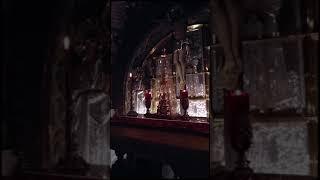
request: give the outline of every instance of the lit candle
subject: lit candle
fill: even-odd
[[[230,91],[225,94],[225,103],[224,101],[225,106],[225,110],[227,113],[229,117],[229,115],[236,118],[238,117],[235,115],[239,115],[248,116],[249,110],[249,96],[247,93],[243,92],[240,90],[236,90],[234,91]]]
[[[65,36],[63,40],[64,49],[67,50],[69,50],[70,44],[70,38],[67,36]]]
[[[231,139],[236,139],[238,135],[242,133],[241,132],[242,127],[248,127],[250,126],[249,117],[249,97],[248,93],[243,92],[239,90],[235,90],[237,91],[227,91],[224,96],[224,112],[225,124],[225,128],[229,130],[225,131],[230,133]]]
[[[185,90],[180,90],[180,97],[183,98],[187,98],[188,96],[188,91],[184,89]]]

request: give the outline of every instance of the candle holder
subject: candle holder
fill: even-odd
[[[147,109],[147,111],[145,115],[146,116],[150,115],[151,100],[152,99],[151,94],[151,92],[147,90],[146,90],[144,94],[145,98],[145,105]]]
[[[230,142],[231,146],[237,153],[237,159],[235,168],[233,173],[236,179],[249,179],[253,172],[249,166],[249,162],[245,156],[245,152],[250,148],[252,136],[252,131],[250,122],[248,117],[249,113],[249,96],[247,93],[237,90],[235,91],[225,91],[225,97],[224,95],[225,101],[225,121],[226,137],[226,141]]]
[[[180,90],[180,104],[183,110],[184,110],[183,119],[188,119],[188,117],[187,110],[189,106],[188,92],[185,88],[184,90]]]
[[[129,73],[130,83],[130,111],[126,114],[129,116],[137,117],[138,115],[138,114],[135,110],[134,112],[133,100],[132,95],[133,97],[133,82],[134,80],[132,76],[132,73]]]

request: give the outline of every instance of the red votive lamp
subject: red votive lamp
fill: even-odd
[[[180,90],[180,103],[182,107],[182,108],[184,111],[184,116],[183,114],[184,119],[187,119],[188,115],[187,117],[187,110],[189,106],[188,93],[188,92],[185,88],[184,90]]]
[[[243,125],[247,123],[248,123],[249,109],[249,97],[248,93],[238,90],[233,91],[232,89],[231,91],[227,91],[225,94],[224,101],[225,113],[225,119],[226,117],[228,121],[232,122],[232,125]]]
[[[180,98],[188,98],[188,91],[186,90],[180,90]]]
[[[151,92],[148,90],[146,90],[144,94],[145,98],[145,105],[147,109],[146,115],[147,113],[147,115],[150,114],[150,110],[149,110],[151,106],[151,101],[152,97],[151,96]]]
[[[243,141],[247,141],[245,140],[240,138],[244,134],[243,130],[246,129],[250,128],[249,115],[249,97],[248,93],[238,90],[234,90],[236,91],[230,90],[232,91],[226,91],[224,97],[224,108],[225,128],[228,130],[224,132],[230,132],[229,136],[226,134],[224,135],[230,137],[227,139],[231,140],[231,144],[238,149],[243,148],[245,149],[246,147],[242,146],[247,143],[240,143]],[[241,146],[238,145],[240,144]]]

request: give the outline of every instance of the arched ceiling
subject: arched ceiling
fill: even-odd
[[[208,22],[209,11],[208,0],[204,1],[160,1],[156,2],[148,1],[140,1],[136,2],[128,1],[112,1],[111,4],[111,53],[112,77],[116,77],[112,83],[113,93],[121,93],[123,89],[122,89],[125,73],[130,65],[134,66],[133,62],[138,62],[144,59],[150,51],[158,42],[172,31],[172,18],[169,18],[170,11],[174,9],[179,9],[183,12],[179,19],[184,19],[189,24]],[[255,12],[270,11],[278,8],[283,0],[264,0],[259,2],[252,0],[245,0],[241,5],[245,7],[245,11],[251,11]],[[114,102],[120,102],[120,99],[114,99]],[[120,94],[113,96],[115,98],[121,96]],[[179,15],[178,11],[174,12]]]
[[[152,29],[162,24],[171,22],[167,15],[175,8],[179,8],[183,11],[182,17],[187,17],[188,24],[193,24],[201,19],[205,19],[209,12],[208,6],[209,0],[203,1],[160,1],[156,2],[150,1],[111,1],[111,31],[112,41],[111,50],[112,62],[119,61],[119,48],[123,54],[123,50],[130,51],[136,48],[136,47]],[[246,12],[262,13],[273,13],[278,12],[282,4],[286,2],[286,0],[263,0],[259,1],[255,0],[246,0],[241,4]],[[128,55],[132,55],[132,52],[124,52]],[[195,14],[196,12],[196,16],[192,16]]]
[[[170,31],[170,26],[171,20],[168,16],[168,12],[176,7],[183,9],[184,14],[181,17],[191,16],[200,9],[207,6],[208,1],[201,1],[201,3],[190,2],[166,1],[151,2],[141,1],[137,2],[123,1],[113,1],[111,4],[111,32],[112,36],[111,51],[112,75],[113,78],[112,83],[112,90],[113,106],[118,107],[122,107],[123,85],[125,73],[132,62],[136,60],[136,59],[143,60],[146,55],[147,49],[155,45],[159,40],[167,35]]]
[[[129,49],[131,50],[135,49],[138,44],[145,38],[146,34],[151,32],[153,29],[166,23],[170,23],[170,17],[169,19],[168,14],[173,8],[177,7],[183,10],[183,15],[191,15],[202,7],[206,7],[207,1],[201,1],[201,3],[187,2],[175,2],[165,1],[161,2],[141,1],[137,2],[121,1],[115,1],[111,3],[111,13],[112,45],[111,50],[113,63],[117,59],[122,57],[118,56],[119,50]]]

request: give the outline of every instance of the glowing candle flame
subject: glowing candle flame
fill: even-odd
[[[67,50],[69,49],[70,45],[70,38],[67,36],[65,36],[63,40],[64,49]]]
[[[241,90],[237,90],[239,89],[235,90],[235,94],[236,96],[240,96],[242,94]]]

